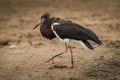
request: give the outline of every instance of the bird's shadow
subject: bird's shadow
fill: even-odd
[[[50,66],[49,69],[67,69],[69,67],[65,65],[52,65],[54,66]]]

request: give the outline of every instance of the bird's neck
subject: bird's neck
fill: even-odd
[[[51,26],[51,21],[52,20],[48,19],[46,21],[42,23],[41,27],[45,28],[46,29],[47,28],[48,30]]]
[[[47,26],[50,26],[51,24],[51,20],[49,19],[47,19],[43,24]]]

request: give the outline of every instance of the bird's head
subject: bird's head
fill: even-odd
[[[45,21],[49,20],[50,16],[50,14],[46,13],[42,15],[39,22],[38,23],[33,29],[37,28],[40,24],[45,22]]]

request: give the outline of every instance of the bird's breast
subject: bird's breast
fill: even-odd
[[[40,30],[40,31],[43,36],[44,37],[48,39],[52,39],[56,37],[52,30],[51,31],[51,27],[45,25],[41,25]]]

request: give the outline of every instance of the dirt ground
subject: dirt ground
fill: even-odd
[[[0,47],[0,80],[120,80],[120,0],[0,0],[0,39],[1,43]],[[32,29],[40,18],[40,17],[43,13],[47,12],[51,14],[51,16],[67,19],[82,25],[94,31],[99,37],[102,40],[103,44],[102,46],[98,46],[98,45],[92,42],[91,43],[95,48],[96,49],[92,51],[90,50],[85,50],[81,45],[74,41],[71,42],[72,46],[75,46],[74,53],[75,68],[71,69],[60,67],[63,65],[70,65],[70,53],[68,52],[61,56],[55,59],[55,63],[53,65],[51,62],[45,63],[46,60],[54,55],[64,51],[65,47],[64,48],[64,43],[59,40],[60,39],[48,40],[44,38],[43,38],[39,31],[39,28],[35,29],[37,30],[32,30]],[[1,44],[4,42],[5,42],[5,44]]]

